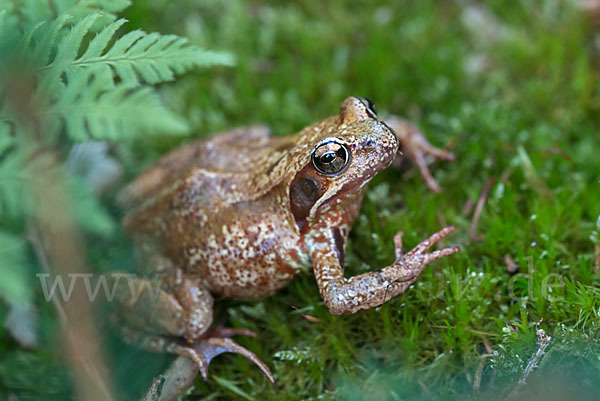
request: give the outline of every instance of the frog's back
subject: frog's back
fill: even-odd
[[[218,134],[210,138],[187,143],[169,152],[122,190],[118,197],[118,202],[126,209],[132,209],[163,191],[196,167],[214,173],[222,173],[243,171],[244,165],[250,161],[253,154],[269,147],[274,138],[270,137],[268,127],[258,125],[256,126],[245,127]]]

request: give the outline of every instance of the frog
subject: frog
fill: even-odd
[[[448,151],[433,147],[415,124],[396,116],[379,119],[373,103],[364,97],[349,97],[342,102],[338,113],[288,136],[273,136],[267,126],[257,125],[239,128],[187,143],[167,153],[121,191],[117,199],[124,209],[123,226],[138,246],[143,273],[132,278],[137,285],[155,284],[157,294],[134,297],[126,290],[116,292],[119,309],[125,320],[124,339],[151,351],[171,353],[191,359],[206,381],[208,377],[208,367],[214,357],[225,352],[237,353],[251,360],[274,382],[270,368],[252,352],[232,340],[232,336],[257,334],[248,330],[213,326],[214,298],[255,300],[270,296],[282,289],[299,273],[312,272],[325,307],[334,315],[352,314],[384,304],[408,290],[429,263],[461,251],[457,245],[431,251],[432,247],[455,229],[451,226],[446,226],[407,252],[403,252],[401,231],[394,236],[395,260],[389,266],[350,277],[344,275],[346,244],[353,222],[357,218],[369,180],[404,154],[417,165],[428,186],[435,192],[441,190],[429,172],[425,157],[453,161],[454,155]]]

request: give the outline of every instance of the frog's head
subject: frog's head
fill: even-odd
[[[349,97],[342,103],[339,114],[311,128],[315,135],[304,135],[309,140],[306,149],[310,151],[310,161],[306,160],[304,167],[295,176],[290,187],[291,208],[296,220],[301,227],[322,213],[326,213],[331,207],[350,198],[359,192],[376,174],[390,165],[398,152],[399,143],[395,133],[385,123],[378,120],[375,111],[374,105],[366,98]]]

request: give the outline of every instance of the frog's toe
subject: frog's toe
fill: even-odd
[[[425,266],[434,261],[453,254],[460,252],[460,248],[455,246],[434,251],[430,253],[426,253],[432,246],[454,231],[455,227],[451,226],[447,226],[420,243],[407,254],[405,258],[412,259],[410,258],[420,259],[421,263],[421,272],[425,267]]]
[[[248,336],[253,337],[258,337],[257,333],[253,331],[248,329],[230,328],[221,326],[217,326],[204,337],[230,337],[240,335]]]
[[[403,232],[398,232],[394,237],[395,255],[395,259],[396,261],[400,259],[403,255],[403,246],[402,242]]]
[[[208,380],[208,366],[213,358],[223,353],[227,352],[240,354],[256,364],[263,372],[267,376],[271,383],[274,383],[274,379],[270,370],[267,365],[263,362],[252,352],[236,343],[228,337],[211,337],[189,346],[185,352],[185,356],[189,357],[195,361],[204,380]]]
[[[455,155],[447,150],[438,148],[433,146],[429,142],[424,142],[421,146],[420,151],[424,154],[429,155],[437,159],[451,161],[455,160]]]
[[[438,193],[442,191],[441,187],[438,185],[436,181],[431,174],[424,156],[423,152],[416,152],[412,160],[416,164],[419,169],[421,175],[425,181],[428,187],[433,191]]]
[[[190,346],[186,346],[178,344],[171,344],[167,350],[172,353],[178,355],[186,357],[192,360],[196,365],[204,380],[206,381],[208,378],[208,367],[211,359],[206,359],[205,356],[200,353],[194,348]]]

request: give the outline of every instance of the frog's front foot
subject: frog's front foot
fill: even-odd
[[[394,263],[382,269],[347,278],[343,277],[343,273],[338,260],[334,235],[330,239],[322,238],[326,242],[330,242],[331,246],[316,245],[312,254],[316,279],[325,304],[333,315],[353,313],[378,306],[390,300],[405,291],[417,278],[429,263],[460,251],[459,247],[450,247],[428,253],[427,251],[436,243],[453,231],[454,227],[449,226],[443,229],[423,241],[410,251],[406,253],[402,253],[402,233],[398,233],[394,239],[396,250],[396,257]]]
[[[192,343],[186,343],[183,341],[173,341],[167,346],[166,351],[175,354],[187,357],[194,361],[198,368],[204,380],[208,380],[208,366],[213,358],[223,353],[236,353],[245,357],[257,365],[269,379],[271,383],[274,383],[274,379],[270,370],[267,365],[258,358],[254,353],[234,342],[230,337],[234,335],[247,335],[256,336],[256,333],[248,330],[244,330],[223,328],[218,328],[208,334],[206,338],[201,339]]]
[[[394,131],[399,139],[401,151],[405,154],[407,158],[417,165],[421,175],[430,189],[436,192],[441,192],[441,188],[432,176],[427,165],[426,156],[430,156],[439,160],[454,160],[455,156],[450,152],[435,147],[430,144],[420,129],[414,124],[409,121],[396,116],[391,116],[385,119],[385,123],[389,125]],[[399,165],[402,159],[397,157],[395,164]]]
[[[403,253],[402,239],[403,233],[399,232],[394,236],[395,254],[395,261],[391,268],[397,269],[400,276],[395,282],[390,283],[390,287],[397,283],[404,283],[402,290],[391,291],[389,295],[384,297],[383,302],[386,302],[403,291],[407,287],[406,283],[412,284],[428,264],[443,257],[451,255],[460,251],[458,247],[454,247],[446,248],[428,253],[426,252],[435,244],[455,230],[454,226],[448,226],[439,231],[420,243],[407,253]]]

